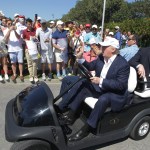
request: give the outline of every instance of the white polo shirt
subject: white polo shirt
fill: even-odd
[[[11,31],[8,42],[7,47],[8,45],[8,52],[17,52],[22,50],[22,47],[20,39],[17,38],[15,34],[15,31]],[[8,27],[7,29],[3,31],[4,35],[5,37],[6,35],[9,30]],[[20,36],[21,32],[20,34],[20,30],[17,29],[16,31]]]
[[[52,29],[48,28],[44,31],[43,31],[41,27],[37,29],[36,32],[36,37],[38,37],[39,35],[41,47],[41,50],[50,50],[52,48],[51,44],[51,40],[50,42],[45,42],[46,39],[51,39],[52,37]]]

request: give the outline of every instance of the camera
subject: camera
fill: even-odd
[[[38,15],[39,14],[35,14],[35,18],[37,19]]]

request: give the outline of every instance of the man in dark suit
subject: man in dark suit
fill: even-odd
[[[91,82],[90,82],[86,80],[82,80],[81,82],[77,83],[77,85],[69,91],[70,94],[70,92],[74,93],[75,97],[72,97],[72,102],[68,105],[69,109],[70,109],[68,114],[64,116],[65,119],[67,124],[71,124],[75,122],[77,112],[82,103],[85,99],[85,98],[90,96],[98,98],[98,100],[88,119],[87,118],[87,123],[76,133],[69,138],[69,141],[74,141],[79,140],[83,138],[89,134],[91,128],[96,128],[97,124],[99,120],[103,115],[108,106],[109,107],[114,111],[120,111],[122,108],[126,103],[128,76],[129,78],[129,66],[127,62],[123,57],[118,54],[119,44],[118,40],[114,38],[106,38],[106,40],[105,41],[100,43],[102,47],[102,55],[99,55],[98,59],[95,60],[89,63],[82,58],[83,59],[78,59],[78,63],[82,63],[89,71],[95,70],[96,74],[96,76],[90,78]]]
[[[140,78],[145,77],[146,77],[147,81],[150,81],[150,47],[146,47],[148,48],[141,48],[138,52],[129,62],[129,64],[135,68],[135,70],[136,68],[139,75]],[[150,88],[150,83],[148,83],[147,86],[147,88]]]

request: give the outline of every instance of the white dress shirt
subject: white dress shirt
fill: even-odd
[[[115,59],[117,55],[113,55],[112,57],[107,60],[104,58],[104,65],[101,72],[100,76],[101,80],[100,78],[100,82],[99,85],[101,89],[102,87],[103,79],[105,79],[108,71],[111,65]]]
[[[104,58],[104,65],[101,72],[100,77],[101,79],[100,80],[99,87],[102,88],[103,79],[105,79],[108,71],[111,65],[117,56],[116,54],[112,56],[112,57],[107,60]],[[81,64],[84,63],[85,59],[77,59],[77,62]]]

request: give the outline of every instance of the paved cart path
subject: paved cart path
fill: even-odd
[[[12,98],[16,96],[21,90],[30,85],[32,85],[26,79],[24,83],[20,83],[18,80],[18,83],[15,84],[11,82],[10,83],[6,83],[4,84],[0,83],[0,120],[1,118],[0,125],[0,150],[9,150],[12,144],[12,143],[7,142],[5,139],[4,125],[5,123],[5,108],[8,101]],[[149,133],[148,137],[143,140],[139,141],[134,141],[130,139],[127,139],[118,143],[116,143],[109,145],[103,145],[103,147],[100,147],[100,146],[89,149],[89,148],[86,150],[94,150],[98,149],[103,150],[150,150],[150,135]],[[61,82],[56,79],[53,79],[53,80],[49,82],[47,80],[46,82],[51,89],[54,95],[55,98],[59,92]]]

